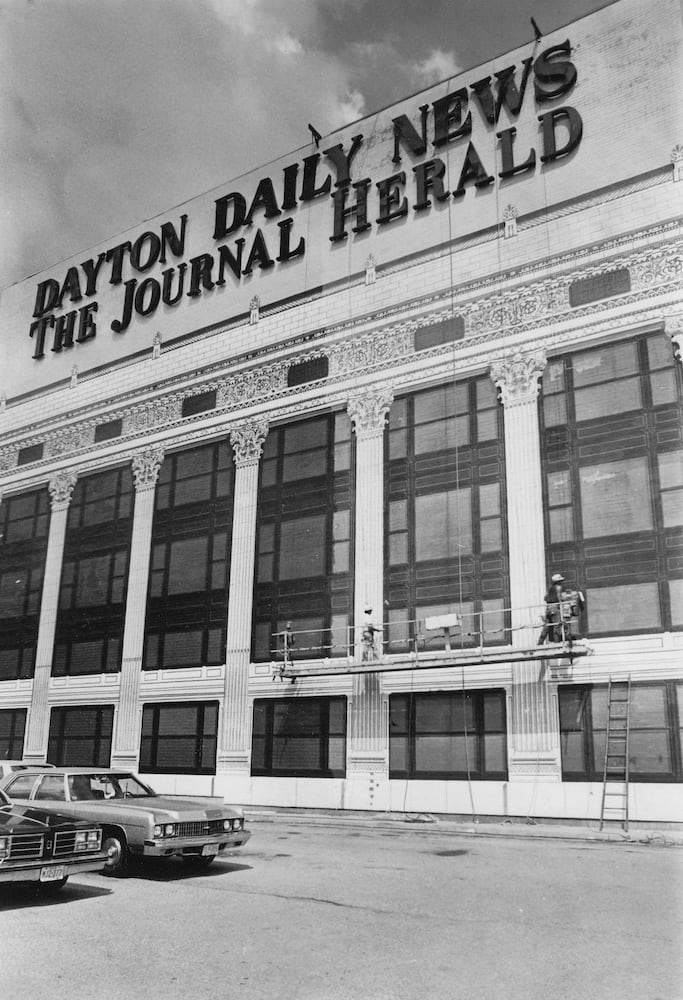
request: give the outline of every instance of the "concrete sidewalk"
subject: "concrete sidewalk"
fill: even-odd
[[[446,816],[424,813],[400,813],[321,810],[253,806],[244,808],[247,823],[286,823],[320,827],[378,829],[406,832],[414,831],[452,835],[530,839],[540,839],[638,844],[646,846],[683,847],[683,829],[679,827],[668,829],[665,824],[660,827],[631,823],[628,832],[615,824],[600,831],[598,821],[582,821],[557,823],[550,820],[536,820],[517,817],[503,820],[486,817],[481,820],[465,817]]]

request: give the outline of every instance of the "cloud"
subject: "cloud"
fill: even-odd
[[[315,4],[288,5],[271,0],[112,0],[95,4],[88,0],[34,0],[33,4],[5,6],[0,23],[0,45],[4,68],[0,89],[1,156],[0,221],[4,233],[0,253],[0,288],[113,236],[119,232],[309,142],[308,120],[325,133],[364,114],[365,104],[350,67],[312,45]]]
[[[457,62],[453,53],[444,51],[438,48],[431,51],[425,59],[416,62],[413,66],[413,72],[418,86],[426,87],[458,74],[463,69]]]

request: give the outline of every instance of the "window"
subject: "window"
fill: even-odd
[[[683,544],[683,396],[670,338],[662,334],[653,334],[574,353],[550,362],[544,374],[541,407],[548,575],[559,570],[586,595],[586,628],[591,635],[631,633],[681,627],[680,592],[683,585],[683,565],[676,554]]]
[[[198,414],[215,409],[216,403],[216,391],[213,390],[189,396],[183,400],[182,404],[181,413],[182,417],[186,417]]]
[[[278,659],[278,635],[290,621],[295,640],[296,658],[347,655],[352,603],[352,522],[351,423],[346,413],[336,413],[271,429],[265,443],[261,465],[257,523],[257,554],[253,651],[255,660]]]
[[[225,656],[234,474],[231,451],[225,442],[216,442],[165,456],[160,472],[155,499],[146,624],[146,637],[143,669],[172,668],[224,663]]]
[[[681,739],[683,698],[683,682],[632,683],[630,699],[629,732],[629,779],[633,781],[683,781],[682,743]],[[608,695],[607,685],[559,686],[560,727],[563,779],[568,780],[603,781]]]
[[[256,775],[307,777],[344,777],[346,770],[346,697],[320,698],[257,699],[254,703],[251,774]]]
[[[458,612],[463,622],[457,641],[462,646],[478,644],[483,630],[485,643],[504,643],[508,584],[502,413],[491,378],[483,377],[424,390],[395,400],[390,410],[386,449],[385,586],[390,605],[384,650],[399,653],[422,643],[429,649],[444,648],[443,630],[425,632],[425,618]]]
[[[507,779],[507,771],[505,691],[500,690],[486,691],[438,692],[419,694],[392,694],[389,700],[390,778],[427,779]]]
[[[82,478],[77,482],[69,509],[61,578],[53,667],[53,675],[84,675],[119,671],[120,667],[132,525],[133,499],[132,475],[129,468],[120,468]]]
[[[44,448],[43,443],[40,443],[19,449],[17,459],[17,465],[21,466],[42,460]]]
[[[114,439],[120,436],[122,432],[122,420],[118,419],[95,426],[94,439],[95,443],[101,442]]]
[[[108,767],[110,763],[112,732],[114,710],[113,706],[73,706],[53,708],[51,712],[47,760],[58,766],[87,766]]]
[[[287,383],[288,387],[293,387],[310,382],[321,380],[327,378],[329,369],[329,358],[323,357],[316,358],[293,364],[289,367],[287,375]]]
[[[460,316],[453,316],[452,318],[431,324],[416,330],[414,336],[414,351],[421,351],[457,341],[464,338],[465,330],[464,318]]]
[[[140,769],[141,773],[215,774],[218,721],[218,702],[189,702],[185,703],[149,704],[143,707]]]
[[[0,710],[0,758],[18,760],[22,760],[27,711],[24,707],[19,709],[8,709]]]
[[[569,288],[570,304],[572,308],[631,291],[630,274],[627,268],[622,268],[574,281]]]
[[[49,505],[47,489],[5,498],[0,507],[0,680],[28,678],[33,675],[34,663],[49,525]]]

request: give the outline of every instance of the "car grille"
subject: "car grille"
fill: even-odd
[[[42,834],[28,834],[24,835],[14,835],[11,839],[10,858],[15,861],[20,860],[28,860],[40,858],[43,853],[43,842],[44,838]]]
[[[176,835],[179,837],[200,837],[208,835],[217,835],[224,832],[223,825],[223,820],[191,822],[180,823],[176,825]]]

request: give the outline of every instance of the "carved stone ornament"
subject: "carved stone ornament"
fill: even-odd
[[[375,283],[376,279],[376,261],[374,255],[370,254],[367,259],[365,265],[365,286]]]
[[[665,317],[664,324],[665,332],[672,340],[674,347],[674,355],[679,361],[683,362],[683,313],[679,314],[673,314]]]
[[[536,400],[538,395],[538,381],[542,374],[546,364],[546,358],[540,351],[530,355],[524,355],[517,353],[512,357],[494,362],[491,367],[491,376],[499,391],[500,399],[505,406],[521,405]]]
[[[352,422],[353,428],[358,438],[372,436],[383,432],[394,396],[392,390],[386,387],[382,387],[367,395],[352,397],[348,403],[348,413]]]
[[[671,156],[671,161],[673,165],[673,178],[675,182],[683,180],[683,144],[678,144],[672,149]]]
[[[68,506],[71,500],[72,494],[78,478],[78,473],[74,470],[65,470],[58,473],[49,480],[48,487],[51,499],[52,510],[57,510]]]
[[[231,428],[230,433],[230,440],[234,453],[235,462],[237,466],[255,463],[260,459],[264,442],[268,432],[268,424],[266,420],[256,420]]]
[[[518,229],[517,221],[518,211],[514,205],[510,204],[503,210],[504,232],[505,238],[509,238],[517,235]]]
[[[164,449],[160,447],[153,447],[134,455],[132,462],[132,467],[136,491],[140,492],[145,490],[154,489],[164,457]]]
[[[254,296],[250,301],[250,325],[254,325],[259,322],[260,316],[260,299],[258,296]]]

